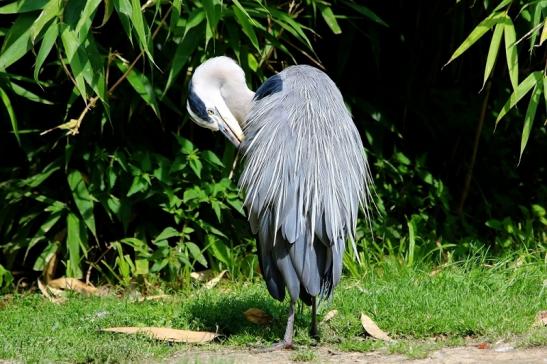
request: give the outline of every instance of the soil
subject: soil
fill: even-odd
[[[519,349],[507,345],[497,347],[481,349],[475,346],[470,346],[446,348],[430,353],[425,359],[410,359],[406,356],[379,352],[358,353],[354,352],[340,352],[324,347],[314,349],[314,357],[308,362],[317,363],[335,363],[339,364],[352,363],[402,363],[423,364],[440,363],[444,364],[491,363],[547,364],[547,347]],[[165,362],[170,363],[258,363],[262,364],[277,363],[294,363],[299,359],[299,363],[307,359],[298,357],[298,352],[285,350],[261,353],[248,350],[200,350],[198,346],[185,351],[178,352]]]

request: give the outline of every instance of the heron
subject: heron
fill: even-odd
[[[222,133],[239,150],[243,165],[238,185],[245,195],[244,204],[252,232],[257,236],[257,249],[259,265],[269,293],[275,299],[283,302],[287,291],[290,301],[286,329],[282,340],[273,347],[289,349],[293,347],[295,305],[299,298],[312,309],[310,331],[312,337],[318,339],[317,322],[317,300],[330,298],[341,277],[346,242],[350,241],[356,254],[355,233],[359,209],[363,210],[368,220],[372,185],[371,175],[361,138],[337,86],[325,72],[308,65],[290,66],[269,78],[254,92],[248,88],[244,71],[231,57],[219,56],[207,60],[194,70],[188,87],[187,110],[192,120],[200,126]]]

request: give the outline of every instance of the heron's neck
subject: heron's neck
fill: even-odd
[[[221,94],[227,106],[242,128],[245,125],[247,116],[250,110],[252,99],[254,97],[254,93],[247,86],[244,81],[238,80],[227,80],[221,84],[220,90]]]

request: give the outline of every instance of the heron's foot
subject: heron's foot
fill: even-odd
[[[312,330],[314,329],[310,330],[310,337],[318,344],[320,341],[320,336],[317,330]]]
[[[282,350],[293,350],[294,348],[292,341],[291,342],[287,342],[283,340],[281,341],[276,343],[271,346],[267,347],[258,348],[254,350],[253,351],[257,353],[264,353]]]

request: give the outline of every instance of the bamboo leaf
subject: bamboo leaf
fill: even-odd
[[[45,7],[38,17],[34,22],[31,28],[31,37],[33,44],[37,37],[46,24],[47,24],[55,17],[59,15],[60,11],[60,5],[59,0],[51,0]]]
[[[55,20],[49,26],[43,37],[41,45],[36,58],[34,69],[34,79],[38,82],[38,76],[44,62],[47,57],[51,51],[57,39],[59,33],[58,28],[58,24]]]
[[[511,109],[540,81],[543,76],[542,71],[537,71],[530,74],[526,79],[522,81],[511,95],[500,111],[496,120],[496,126],[499,122],[508,112]]]
[[[294,36],[302,43],[308,47],[308,49],[313,50],[311,43],[306,35],[304,31],[304,27],[293,19],[287,14],[283,12],[273,8],[268,8],[273,17],[273,21],[275,22]]]
[[[18,85],[11,81],[10,85],[11,89],[14,93],[31,101],[44,104],[50,105],[54,104],[52,102],[42,98],[41,97],[22,87]]]
[[[182,7],[182,0],[173,0],[172,5],[172,11],[171,11],[169,27],[169,31],[173,31],[175,29],[180,18],[181,11]]]
[[[0,70],[4,70],[24,56],[32,47],[32,43],[30,38],[31,28],[34,18],[34,16],[30,14],[25,14],[18,17],[14,24],[10,28],[2,47],[2,52],[0,56]]]
[[[521,139],[521,143],[519,159],[519,165],[521,160],[524,150],[527,144],[533,123],[536,113],[538,105],[542,95],[543,83],[538,82],[535,87],[529,102],[525,116]]]
[[[77,216],[70,212],[67,216],[67,237],[66,242],[67,248],[69,255],[69,261],[67,265],[67,275],[71,277],[80,278],[83,276],[80,266],[80,247],[81,241],[80,222]]]
[[[506,56],[509,73],[512,86],[514,91],[518,86],[518,54],[516,44],[516,34],[514,26],[510,18],[506,17],[504,28],[504,36]]]
[[[540,26],[540,23],[542,18],[543,8],[547,5],[547,1],[538,1],[534,9],[532,22],[530,25],[532,29],[535,29]],[[534,49],[536,42],[538,34],[538,30],[534,31],[533,31],[530,37],[530,47],[529,52],[532,53]],[[544,23],[543,28],[544,32],[545,30],[545,26],[547,23]],[[547,18],[546,17],[545,22],[547,22]]]
[[[72,170],[68,175],[67,179],[72,193],[72,196],[77,207],[84,222],[95,237],[97,237],[93,209],[94,203],[94,199],[88,190],[81,173],[77,170]]]
[[[132,11],[133,13],[132,6],[129,0],[113,0],[113,4],[115,9],[117,13],[123,28],[127,35],[132,46],[133,44],[131,21]]]
[[[98,27],[102,27],[107,23],[111,16],[113,12],[114,8],[113,0],[104,0],[104,7],[103,18],[100,26]]]
[[[80,51],[81,45],[75,33],[65,24],[60,24],[61,30],[61,38],[68,62],[69,62],[78,91],[84,100],[87,100],[87,95],[84,76],[83,72],[86,65],[88,63],[87,54]]]
[[[326,23],[334,34],[340,34],[343,32],[342,31],[330,6],[327,6],[323,4],[319,3],[319,7],[321,12],[321,14]]]
[[[504,22],[507,17],[502,13],[497,13],[489,16],[476,26],[468,36],[456,50],[452,55],[448,62],[443,66],[447,65],[457,58],[473,45],[477,41],[489,30],[497,24]]]
[[[483,82],[483,89],[487,80],[493,69],[498,52],[502,37],[504,28],[503,24],[497,24],[494,31],[490,45],[489,49],[486,63],[485,68]]]
[[[200,28],[189,31],[178,45],[173,56],[173,59],[170,66],[168,78],[164,91],[164,94],[170,87],[172,83],[190,58],[194,51],[198,46],[199,42],[202,37],[203,32],[201,26]]]
[[[86,37],[94,17],[97,8],[102,0],[87,0],[83,9],[81,13],[77,24],[75,28],[76,33],[81,34]]]
[[[514,0],[504,0],[494,9],[494,13],[495,12],[499,11],[511,3]]]
[[[133,25],[138,37],[140,45],[142,50],[144,50],[150,60],[153,62],[153,58],[150,52],[148,44],[149,44],[148,38],[149,34],[149,30],[147,25],[144,20],[142,11],[141,10],[141,5],[139,0],[131,0],[132,10],[130,19]]]
[[[251,23],[252,18],[249,17],[248,13],[242,11],[239,4],[239,6],[234,6],[232,7],[235,16],[242,28],[243,32],[249,39],[257,51],[260,51],[260,47],[258,41],[258,39]]]
[[[389,25],[384,21],[375,13],[367,7],[363,5],[355,4],[356,3],[346,1],[345,4],[369,19],[385,27],[389,27]]]
[[[18,0],[11,3],[0,7],[0,14],[13,14],[29,12],[42,9],[48,4],[49,0]]]
[[[546,110],[547,110],[547,76],[545,75],[543,75],[543,88],[544,98]],[[547,119],[546,122],[547,124]]]
[[[0,98],[1,98],[8,113],[13,131],[19,145],[21,145],[20,137],[19,135],[18,124],[15,113],[12,106],[11,102],[6,92],[0,87]]]
[[[215,35],[217,26],[221,16],[221,4],[216,0],[203,0],[202,3],[205,10],[205,15],[207,20],[206,37],[206,46],[211,38]]]
[[[127,80],[140,97],[150,106],[159,119],[161,117],[153,86],[147,77],[133,68],[128,72],[127,76]],[[116,64],[122,73],[126,73],[128,70],[128,66],[124,63],[119,60],[116,60]]]
[[[547,41],[547,18],[545,18],[541,35],[539,45],[540,47],[546,39]]]

